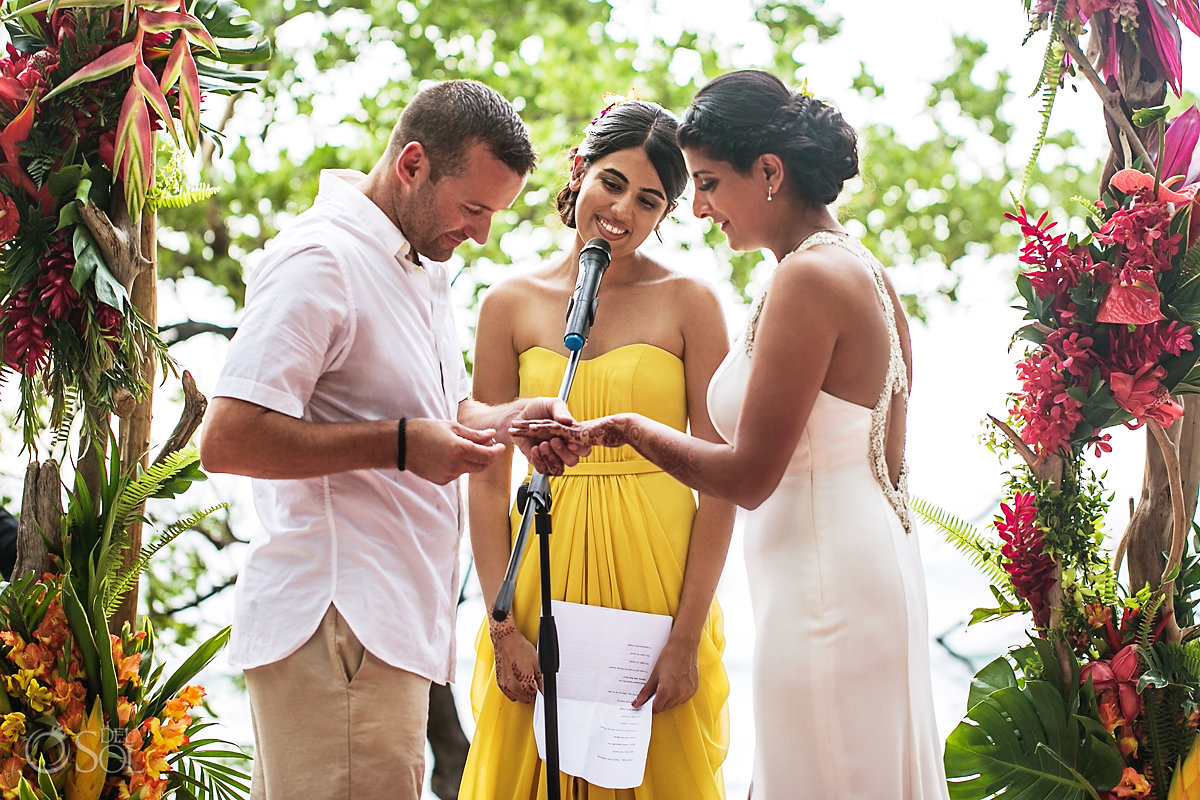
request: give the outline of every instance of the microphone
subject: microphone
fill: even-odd
[[[609,265],[611,257],[610,244],[599,236],[588,241],[581,251],[579,257],[579,270],[577,282],[567,310],[567,321],[564,342],[567,349],[573,352],[581,350],[585,344],[593,322],[596,308],[598,287],[603,274]]]

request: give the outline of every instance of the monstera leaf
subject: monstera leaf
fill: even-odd
[[[1003,791],[1006,796],[1052,800],[1100,800],[1097,790],[1104,791],[1118,784],[1124,764],[1111,737],[1097,720],[1086,713],[1095,699],[1079,690],[1077,681],[1064,695],[1055,660],[1046,658],[1053,650],[1035,643],[1041,663],[1049,663],[1051,680],[1019,679],[1008,658],[1000,657],[983,668],[973,680],[967,715],[947,739],[944,759],[952,800],[983,800]],[[1033,654],[1028,647],[1018,655],[1027,657]]]

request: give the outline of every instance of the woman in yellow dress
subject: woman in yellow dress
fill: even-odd
[[[630,100],[612,106],[588,127],[584,141],[570,153],[570,178],[556,200],[564,223],[578,232],[570,249],[540,268],[493,285],[481,305],[474,368],[474,398],[489,403],[558,392],[568,355],[563,343],[564,312],[576,282],[580,249],[593,236],[608,240],[613,258],[599,286],[597,315],[576,373],[568,405],[577,420],[631,410],[716,442],[705,404],[706,385],[728,350],[726,328],[717,297],[706,283],[668,268],[638,249],[675,205],[688,177],[676,139],[677,119],[656,104]],[[721,659],[724,643],[721,615],[714,594],[728,549],[734,507],[694,493],[628,448],[598,449],[551,483],[554,534],[550,538],[553,599],[674,617],[670,637],[635,705],[651,702],[654,713],[644,782],[636,789],[604,789],[563,774],[562,797],[595,800],[724,799],[721,765],[727,752],[727,678]],[[541,680],[535,647],[540,607],[539,558],[535,542],[521,562],[511,616],[503,623],[490,622],[479,634],[471,698],[477,724],[460,791],[461,800],[522,800],[546,797],[544,764],[538,759],[533,730],[533,702]],[[470,480],[471,540],[484,599],[490,610],[503,579],[521,509],[510,511],[511,455]]]

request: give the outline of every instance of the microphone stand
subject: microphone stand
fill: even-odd
[[[513,547],[505,577],[492,610],[492,618],[502,622],[511,611],[517,574],[524,553],[531,522],[536,519],[536,530],[539,540],[541,607],[537,647],[543,682],[545,728],[544,733],[547,792],[547,800],[558,800],[561,796],[559,754],[557,691],[557,672],[559,668],[558,638],[552,610],[549,537],[552,531],[550,508],[551,496],[548,476],[535,471],[528,483],[522,485],[518,493],[518,505],[522,507],[522,520]],[[557,397],[565,403],[569,396],[580,357],[580,350],[571,350]]]
[[[557,675],[560,664],[558,638],[552,610],[549,536],[552,531],[549,477],[535,470],[529,482],[521,487],[517,502],[522,509],[522,519],[511,554],[506,574],[492,609],[492,619],[503,622],[511,611],[517,575],[532,520],[536,519],[536,529],[539,539],[541,607],[537,648],[543,680],[544,715],[544,734],[547,800],[561,800],[558,726]],[[563,342],[570,353],[557,398],[565,404],[570,393],[582,350],[594,320],[599,282],[609,263],[611,255],[609,243],[599,236],[588,241],[581,250],[578,280],[567,311],[567,329]]]

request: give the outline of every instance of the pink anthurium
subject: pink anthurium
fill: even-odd
[[[1121,282],[1112,284],[1102,301],[1097,316],[1097,322],[1116,324],[1126,324],[1141,325],[1165,319],[1160,309],[1161,297],[1157,287],[1152,283],[1133,282],[1127,283]]]
[[[1154,176],[1138,170],[1126,168],[1115,173],[1110,181],[1111,186],[1126,194],[1133,194],[1139,191],[1153,191],[1156,183]],[[1177,191],[1170,188],[1165,181],[1158,182],[1157,200],[1174,203],[1190,203],[1194,201],[1200,184],[1194,184],[1184,187]]]

